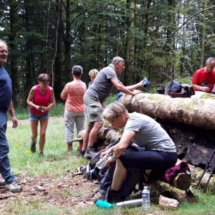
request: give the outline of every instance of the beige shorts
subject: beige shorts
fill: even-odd
[[[102,121],[102,106],[100,102],[97,98],[91,97],[89,96],[85,93],[83,98],[84,100],[85,107],[85,111],[87,119],[87,123],[90,124],[94,122],[101,121]]]

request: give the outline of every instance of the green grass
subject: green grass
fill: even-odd
[[[7,135],[10,146],[10,152],[9,154],[12,171],[16,176],[38,176],[42,178],[46,176],[54,179],[59,178],[69,172],[73,172],[78,166],[86,165],[87,161],[83,158],[77,156],[75,151],[71,153],[66,153],[66,145],[64,142],[64,127],[63,116],[64,106],[59,104],[51,112],[51,116],[61,116],[57,119],[50,121],[47,130],[47,135],[44,153],[46,154],[45,158],[40,158],[37,153],[33,154],[29,151],[30,142],[30,124],[28,120],[20,121],[19,127],[15,129],[9,126],[7,130]],[[19,199],[18,197],[11,200],[9,198],[5,206],[0,207],[0,215],[7,215],[11,214],[20,215],[63,215],[70,214],[105,215],[114,214],[137,215],[143,215],[145,214],[140,207],[128,209],[121,209],[107,210],[96,208],[94,205],[76,210],[72,207],[58,207],[49,203],[41,202],[38,196],[31,196],[29,197]],[[198,191],[198,193],[194,190],[195,194],[199,196],[199,203],[191,204],[185,202],[180,204],[179,209],[174,211],[170,210],[161,210],[157,204],[152,204],[152,207],[150,211],[153,215],[201,215],[210,215],[215,214],[214,196],[209,193],[204,194]],[[28,114],[25,113],[26,109],[24,110],[16,110],[18,118],[28,118]],[[69,191],[65,191],[60,195],[69,196],[75,195],[74,193]],[[114,96],[110,97],[110,101],[114,99]],[[77,144],[76,142],[74,148],[76,148]]]

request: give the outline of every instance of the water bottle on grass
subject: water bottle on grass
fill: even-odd
[[[144,211],[146,211],[150,209],[150,192],[147,186],[144,186],[144,188],[142,192],[142,207]]]

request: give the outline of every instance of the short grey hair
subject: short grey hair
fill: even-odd
[[[0,39],[0,44],[3,44],[7,46],[7,49],[8,47],[7,43],[3,40]]]
[[[213,61],[215,61],[215,57],[209,57],[208,59],[207,57],[206,64],[209,64]]]
[[[71,71],[74,75],[79,76],[83,74],[83,67],[79,65],[74,65],[71,70]]]
[[[116,102],[112,102],[114,103],[110,103],[104,110],[102,114],[103,118],[106,120],[112,118],[110,119],[117,118],[122,114],[127,114],[128,112],[124,105],[122,103]]]
[[[114,64],[116,64],[123,61],[124,63],[124,59],[118,56],[117,56],[115,57],[114,57],[111,63]]]

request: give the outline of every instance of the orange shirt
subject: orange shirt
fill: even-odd
[[[86,84],[80,80],[74,80],[74,81],[67,83],[64,88],[61,94],[62,98],[65,98],[66,101],[65,106],[65,110],[73,112],[84,112],[85,109],[84,104],[83,97],[86,90]]]

